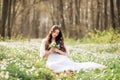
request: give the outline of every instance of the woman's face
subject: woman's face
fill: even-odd
[[[57,29],[56,30],[52,32],[52,38],[56,38],[58,36],[60,31]]]

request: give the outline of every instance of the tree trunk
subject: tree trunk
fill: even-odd
[[[88,30],[88,13],[89,15],[88,10],[89,6],[88,8],[88,2],[90,1],[86,0],[86,8],[85,13],[86,11],[85,16],[85,25]]]
[[[10,0],[3,0],[2,13],[2,23],[0,29],[1,27],[1,29],[0,33],[3,38],[5,37],[5,26],[7,18],[8,6],[8,1]]]
[[[112,26],[114,30],[116,27],[115,19],[114,6],[114,1],[112,0],[110,0],[110,6],[111,12],[111,16]]]
[[[81,24],[80,23],[80,0],[75,0],[75,25]]]
[[[35,27],[32,27],[33,29],[32,31],[35,37],[35,38],[39,38],[39,24],[40,24],[40,21],[39,20],[40,11],[37,11],[35,7],[33,7],[33,21],[32,22],[34,23],[31,25]],[[34,2],[33,3],[35,4],[36,3],[36,0],[34,0]],[[33,31],[34,30],[34,31]]]
[[[51,17],[53,26],[55,23],[56,25],[56,12],[55,1],[53,0],[51,0],[52,8]]]
[[[69,5],[70,3],[69,7],[70,11],[69,13],[69,17],[70,25],[74,24],[73,23],[73,11],[72,4],[73,6],[72,0],[70,0],[70,1]]]
[[[63,17],[63,0],[53,0],[53,3],[52,3],[53,5],[52,6],[53,7],[53,15],[52,15],[53,20],[52,20],[53,21],[53,24],[61,25],[62,30],[65,32],[65,23],[64,23],[64,17]],[[54,17],[53,17],[54,16]]]
[[[104,0],[101,0],[100,13],[100,31],[103,31],[104,29],[104,15],[102,10],[104,10],[103,6],[104,8]]]
[[[30,26],[30,8],[28,7],[30,4],[30,0],[23,0],[22,3],[22,9],[23,7],[21,17],[22,18],[21,21],[21,28],[20,29],[22,30],[20,31],[23,36],[29,38]],[[23,9],[24,9],[24,10],[23,11]],[[31,37],[32,37],[32,36],[31,35]]]
[[[91,2],[91,19],[90,17],[91,21],[91,29],[94,30],[95,28],[95,11],[94,6],[94,2]],[[91,1],[92,1],[93,0],[91,0]]]
[[[35,32],[33,31],[32,31],[33,19],[33,14],[34,16],[33,11],[34,11],[33,6],[30,8],[32,9],[28,8],[28,13],[26,14],[27,18],[28,22],[27,20],[28,30],[28,35],[27,33],[28,37],[29,42],[33,36],[32,37],[32,32]],[[33,4],[34,1],[32,0],[28,0],[28,6],[32,5]]]
[[[26,34],[24,33],[24,29],[26,22],[25,17],[26,19],[25,12],[22,10],[23,13],[21,13],[21,21],[20,30],[20,34],[23,35],[24,35],[24,38]],[[22,8],[25,9],[25,7],[26,1],[24,0],[21,1],[22,5]]]
[[[63,1],[61,0],[57,0],[59,1],[59,5],[60,17],[60,23],[63,30],[65,33],[65,26],[63,14]]]
[[[34,24],[35,28],[35,38],[39,38],[39,27],[40,23],[38,19],[38,17],[40,12],[37,12],[35,16],[36,20],[35,18],[35,26]]]
[[[7,32],[8,30],[8,36],[10,40],[11,36],[11,8],[12,0],[9,0],[8,9],[9,7],[8,12],[8,27]]]
[[[100,4],[101,6],[100,0],[97,0],[97,11],[96,24],[96,29],[99,29],[100,27]]]
[[[104,29],[107,29],[108,25],[108,20],[107,7],[107,0],[104,0],[104,21],[105,19],[104,24]]]
[[[16,5],[17,1],[16,0],[12,0],[12,8],[11,6],[12,10],[11,14],[12,12],[11,19],[11,34],[13,37],[12,32],[13,34],[13,30],[12,30],[14,26],[14,24],[16,20],[17,19],[16,14],[18,10],[16,9]]]
[[[2,13],[2,6],[1,8],[3,0],[0,0],[0,29],[1,27],[1,23],[2,19],[1,21],[2,17],[1,19],[2,15],[1,17]],[[0,36],[1,34],[1,29],[0,31]]]
[[[82,36],[81,35],[80,32],[81,34],[80,25],[80,0],[74,0],[74,10],[75,8],[74,15],[74,22],[75,26],[74,24],[75,27],[74,28],[76,28],[76,32],[75,29],[74,30],[75,35],[75,39],[77,39]]]
[[[119,28],[120,26],[120,0],[117,0],[116,2],[118,13],[118,18]]]
[[[66,16],[68,16],[65,22],[68,23],[66,25],[70,27],[66,27],[66,30],[68,30],[66,33],[68,37],[71,37],[73,33],[71,32],[73,25],[73,0],[69,0],[69,5],[66,6],[68,6],[66,10],[64,11],[68,11],[66,14]]]

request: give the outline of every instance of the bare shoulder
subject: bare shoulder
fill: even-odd
[[[46,43],[47,39],[45,37],[43,40],[42,38],[42,43]]]

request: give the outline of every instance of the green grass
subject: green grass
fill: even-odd
[[[40,39],[34,40],[36,39],[29,41],[15,41],[0,42],[0,79],[3,80],[14,80],[18,79],[23,80],[57,80],[58,77],[61,80],[120,80],[120,44],[118,43],[112,44],[108,43],[100,44],[93,43],[85,44],[81,44],[81,42],[72,40],[73,39],[65,39],[66,44],[69,46],[70,51],[69,58],[75,61],[76,62],[82,62],[91,61],[99,63],[105,65],[107,68],[100,70],[100,69],[84,71],[76,72],[75,73],[73,76],[67,75],[62,74],[64,73],[60,73],[59,75],[46,68],[45,69],[45,65],[46,59],[41,59],[39,56],[39,50],[41,42],[41,40]]]
[[[112,28],[108,28],[110,29],[102,31],[96,30],[95,30],[92,32],[88,32],[83,38],[79,40],[81,43],[120,43],[120,33],[116,31]]]

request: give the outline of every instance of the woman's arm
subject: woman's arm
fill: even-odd
[[[56,48],[52,50],[55,50],[53,51],[60,53],[61,55],[65,55],[68,56],[70,52],[69,53],[69,48],[65,45],[66,52],[63,51]]]
[[[49,49],[51,50],[45,50],[45,52],[43,56],[43,58],[45,57],[49,57],[47,56],[53,52],[53,48]]]
[[[63,52],[63,51],[56,48],[55,47],[54,51],[60,53],[62,55],[66,55],[66,52]]]
[[[48,57],[49,54],[53,52],[53,48],[52,48],[49,50],[45,50],[45,47],[46,39],[43,39],[40,47],[40,56],[41,58]]]

